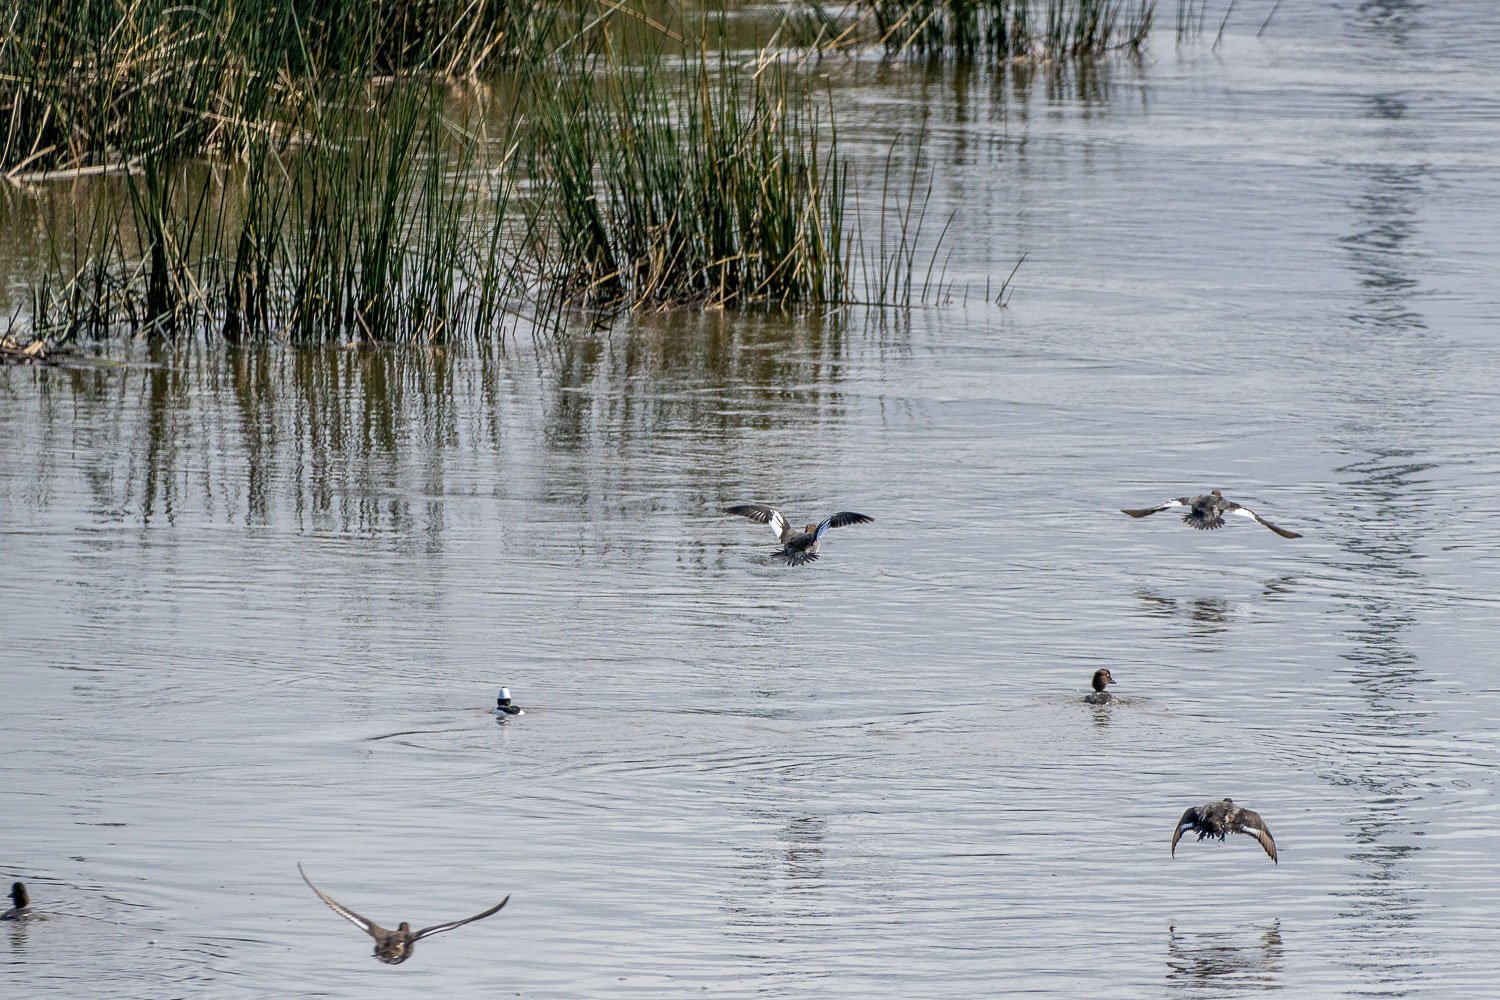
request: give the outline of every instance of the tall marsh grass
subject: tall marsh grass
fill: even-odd
[[[444,116],[439,95],[425,81],[405,79],[351,93],[320,107],[312,124],[320,141],[287,149],[260,138],[244,166],[180,164],[149,157],[117,184],[118,195],[93,201],[91,218],[60,222],[59,229],[83,238],[54,245],[53,277],[32,288],[30,311],[34,332],[55,342],[75,336],[101,337],[125,331],[152,336],[216,336],[312,343],[360,341],[436,341],[487,335],[521,296],[522,281],[513,260],[492,251],[509,241],[511,178],[503,172],[480,170],[485,146]]]
[[[539,268],[553,288],[570,301],[604,309],[674,305],[732,306],[755,304],[786,306],[834,302],[844,299],[847,269],[845,205],[846,175],[828,118],[811,92],[776,62],[737,66],[703,48],[678,61],[652,56],[631,66],[587,63],[568,74],[537,103],[537,138],[529,147],[532,174],[550,189],[540,228],[550,238]]]
[[[556,16],[547,8],[512,0],[153,0],[14,0],[0,16],[0,170],[10,176],[47,171],[98,170],[152,156],[207,155],[224,159],[243,159],[260,133],[297,130],[310,103],[320,98],[328,83],[415,72],[466,77],[508,60],[539,57],[555,40],[548,34]]]
[[[923,233],[925,195],[914,173],[904,191],[887,176],[878,204],[862,206],[851,188],[828,93],[787,53],[736,53],[706,28],[694,44],[663,29],[656,49],[620,56],[606,32],[600,46],[545,52],[564,15],[538,11],[523,19],[509,0],[378,0],[373,5],[309,0],[87,0],[54,14],[20,0],[35,22],[12,17],[0,26],[0,65],[25,70],[0,79],[0,109],[10,115],[2,149],[11,174],[61,173],[89,194],[68,200],[51,221],[51,266],[28,287],[23,323],[47,341],[129,335],[318,343],[487,340],[519,323],[550,330],[577,309],[597,316],[636,309],[750,307],[812,309],[849,304],[910,305],[943,284]],[[599,22],[583,16],[594,0],[568,7],[567,39],[588,38]],[[484,82],[453,79],[501,60],[517,60],[507,73]],[[104,178],[79,178],[107,163],[123,166]],[[643,15],[630,30],[656,29]]]

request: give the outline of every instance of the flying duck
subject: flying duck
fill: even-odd
[[[8,895],[14,906],[0,914],[0,920],[15,921],[24,919],[33,915],[29,905],[29,897],[26,887],[22,882],[16,881],[12,886]]]
[[[511,695],[508,687],[501,687],[497,701],[496,714],[513,715],[520,715],[525,714],[523,709],[512,703]]]
[[[1102,668],[1095,671],[1092,677],[1092,683],[1093,693],[1085,696],[1082,701],[1090,704],[1099,705],[1107,704],[1114,701],[1114,697],[1105,689],[1106,685],[1114,683],[1111,673],[1108,669]]]
[[[780,510],[760,504],[742,504],[721,508],[724,513],[745,517],[757,523],[768,525],[784,547],[772,557],[784,561],[790,566],[797,566],[817,559],[820,539],[831,528],[872,522],[873,518],[859,513],[843,511],[832,514],[816,524],[808,524],[800,531],[792,528]]]
[[[408,922],[402,921],[395,930],[388,930],[338,903],[315,886],[306,875],[299,862],[298,869],[304,880],[327,906],[371,936],[375,940],[374,957],[386,964],[399,964],[411,957],[416,942],[428,936],[447,931],[494,914],[506,905],[510,897],[506,897],[498,904],[474,916],[425,928],[417,931],[412,931]]]
[[[1171,842],[1171,853],[1175,858],[1175,848],[1184,831],[1197,831],[1199,842],[1206,838],[1216,837],[1223,842],[1229,833],[1244,833],[1255,837],[1271,859],[1278,864],[1276,844],[1267,826],[1257,813],[1234,804],[1230,798],[1187,809],[1179,820]]]
[[[1122,509],[1123,513],[1136,518],[1142,518],[1169,509],[1184,509],[1188,511],[1182,518],[1184,522],[1197,529],[1210,530],[1224,526],[1224,514],[1229,513],[1249,517],[1284,538],[1294,538],[1303,537],[1300,533],[1284,529],[1264,519],[1251,509],[1224,498],[1220,490],[1214,489],[1208,494],[1190,498],[1186,497],[1166,501],[1154,507],[1139,509]]]

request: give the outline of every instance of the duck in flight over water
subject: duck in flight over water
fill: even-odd
[[[1224,498],[1220,490],[1214,489],[1208,494],[1190,498],[1186,497],[1166,501],[1154,507],[1138,509],[1122,509],[1123,513],[1135,518],[1142,518],[1168,509],[1183,509],[1187,511],[1181,519],[1196,529],[1211,530],[1223,527],[1225,513],[1249,517],[1284,538],[1302,538],[1302,534],[1282,528],[1264,519],[1251,509]]]
[[[396,930],[388,930],[338,903],[315,886],[306,875],[299,862],[298,870],[306,883],[330,909],[354,924],[375,940],[374,957],[386,964],[399,964],[411,957],[416,941],[487,917],[497,912],[506,905],[510,897],[506,897],[493,907],[471,917],[428,927],[417,931],[412,931],[408,922],[402,921]]]
[[[1184,832],[1197,831],[1198,840],[1215,837],[1223,842],[1229,833],[1242,833],[1255,837],[1271,859],[1278,864],[1276,844],[1267,826],[1258,813],[1234,804],[1230,797],[1219,801],[1187,809],[1179,820],[1171,842],[1171,854],[1175,858],[1175,847]]]
[[[872,522],[873,518],[859,513],[843,511],[832,514],[816,524],[809,524],[800,530],[792,528],[783,514],[775,508],[758,504],[741,504],[721,508],[724,513],[745,517],[756,523],[768,525],[782,545],[782,550],[771,557],[785,562],[790,566],[797,566],[817,559],[820,540],[829,529]]]

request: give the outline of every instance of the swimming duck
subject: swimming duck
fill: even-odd
[[[742,504],[722,508],[722,512],[745,517],[757,523],[769,525],[783,546],[782,551],[774,554],[773,558],[784,561],[790,566],[797,566],[817,559],[820,539],[831,528],[872,522],[873,518],[859,513],[844,511],[832,514],[816,524],[808,524],[800,531],[792,528],[779,509],[757,504]]]
[[[1105,690],[1105,686],[1114,682],[1109,669],[1102,668],[1095,671],[1092,677],[1092,684],[1093,692],[1083,698],[1084,702],[1096,705],[1107,704],[1115,700],[1113,696]]]
[[[1214,489],[1208,494],[1190,498],[1186,497],[1166,501],[1154,507],[1139,509],[1122,509],[1123,513],[1136,518],[1142,518],[1167,509],[1185,509],[1189,512],[1183,515],[1182,520],[1194,528],[1205,530],[1217,529],[1224,525],[1224,514],[1229,513],[1251,518],[1284,538],[1302,538],[1300,533],[1284,529],[1264,519],[1251,509],[1224,498],[1220,490]]]
[[[515,715],[520,715],[525,714],[524,710],[512,703],[511,695],[508,687],[502,687],[500,690],[495,711],[496,714]]]
[[[1255,837],[1271,859],[1278,864],[1276,845],[1266,824],[1257,813],[1234,804],[1230,797],[1222,800],[1187,809],[1179,820],[1171,842],[1171,853],[1175,858],[1175,848],[1184,831],[1197,831],[1199,841],[1212,836],[1224,841],[1229,833],[1244,833]]]
[[[298,869],[304,880],[323,902],[335,912],[360,928],[375,940],[374,957],[386,964],[399,964],[411,957],[416,942],[428,936],[443,932],[492,915],[505,906],[510,897],[508,896],[495,906],[471,917],[412,931],[408,922],[402,921],[394,931],[386,929],[338,903],[315,886],[306,875],[299,862]]]
[[[0,914],[0,920],[16,921],[24,919],[32,915],[29,904],[29,897],[26,887],[22,882],[16,881],[12,886],[8,895],[14,906]]]

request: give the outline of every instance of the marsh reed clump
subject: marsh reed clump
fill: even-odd
[[[1043,61],[1094,58],[1119,50],[1140,52],[1154,21],[1155,0],[859,0],[873,22],[880,44],[890,57],[1009,60],[1028,59]]]
[[[466,77],[508,60],[535,58],[547,48],[553,13],[515,0],[69,0],[16,0],[0,20],[0,173],[10,176],[99,170],[133,164],[143,157],[205,156],[243,160],[256,136],[267,131],[285,136],[299,129],[309,105],[321,99],[330,82],[413,73]]]
[[[548,191],[539,230],[549,239],[538,269],[565,301],[603,309],[681,305],[736,306],[759,304],[793,306],[841,301],[846,283],[845,171],[838,155],[836,138],[811,91],[776,61],[738,65],[701,47],[680,60],[651,56],[629,67],[593,59],[569,72],[536,103],[537,140],[530,145],[531,172]]]
[[[34,331],[54,341],[123,333],[174,338],[186,336],[316,343],[363,341],[437,341],[489,335],[521,295],[515,260],[497,250],[515,221],[507,209],[512,185],[507,173],[480,170],[483,144],[445,116],[440,95],[425,81],[410,79],[350,91],[316,110],[311,125],[320,141],[286,149],[259,137],[245,165],[209,165],[148,158],[117,182],[115,195],[90,202],[92,216],[59,224],[72,239],[54,243],[52,275],[32,288],[30,318]]]
[[[502,35],[492,34],[510,9],[497,0],[464,4],[479,20],[428,16],[459,6],[449,2],[368,5],[368,25],[344,6],[303,0],[199,0],[167,7],[164,0],[83,1],[40,27],[11,19],[3,43],[53,37],[57,52],[33,56],[32,80],[49,79],[52,90],[10,85],[5,154],[25,176],[17,191],[41,190],[41,166],[73,185],[47,205],[48,263],[19,282],[25,299],[6,329],[51,342],[124,336],[317,343],[490,341],[520,326],[551,332],[569,317],[673,307],[809,309],[859,303],[901,307],[928,296],[937,257],[926,257],[916,175],[904,195],[887,180],[878,204],[878,233],[867,241],[825,92],[786,52],[739,52],[705,26],[693,42],[645,18],[628,22],[629,44],[600,21],[591,0],[567,8],[566,48],[517,54],[514,17]],[[536,13],[525,25],[527,45],[562,32],[563,15]],[[516,61],[484,81],[454,79],[451,73],[502,59]],[[103,30],[109,9],[129,16],[114,27],[131,45]],[[84,177],[106,163],[120,166],[103,177]],[[100,43],[86,60],[80,37]]]

